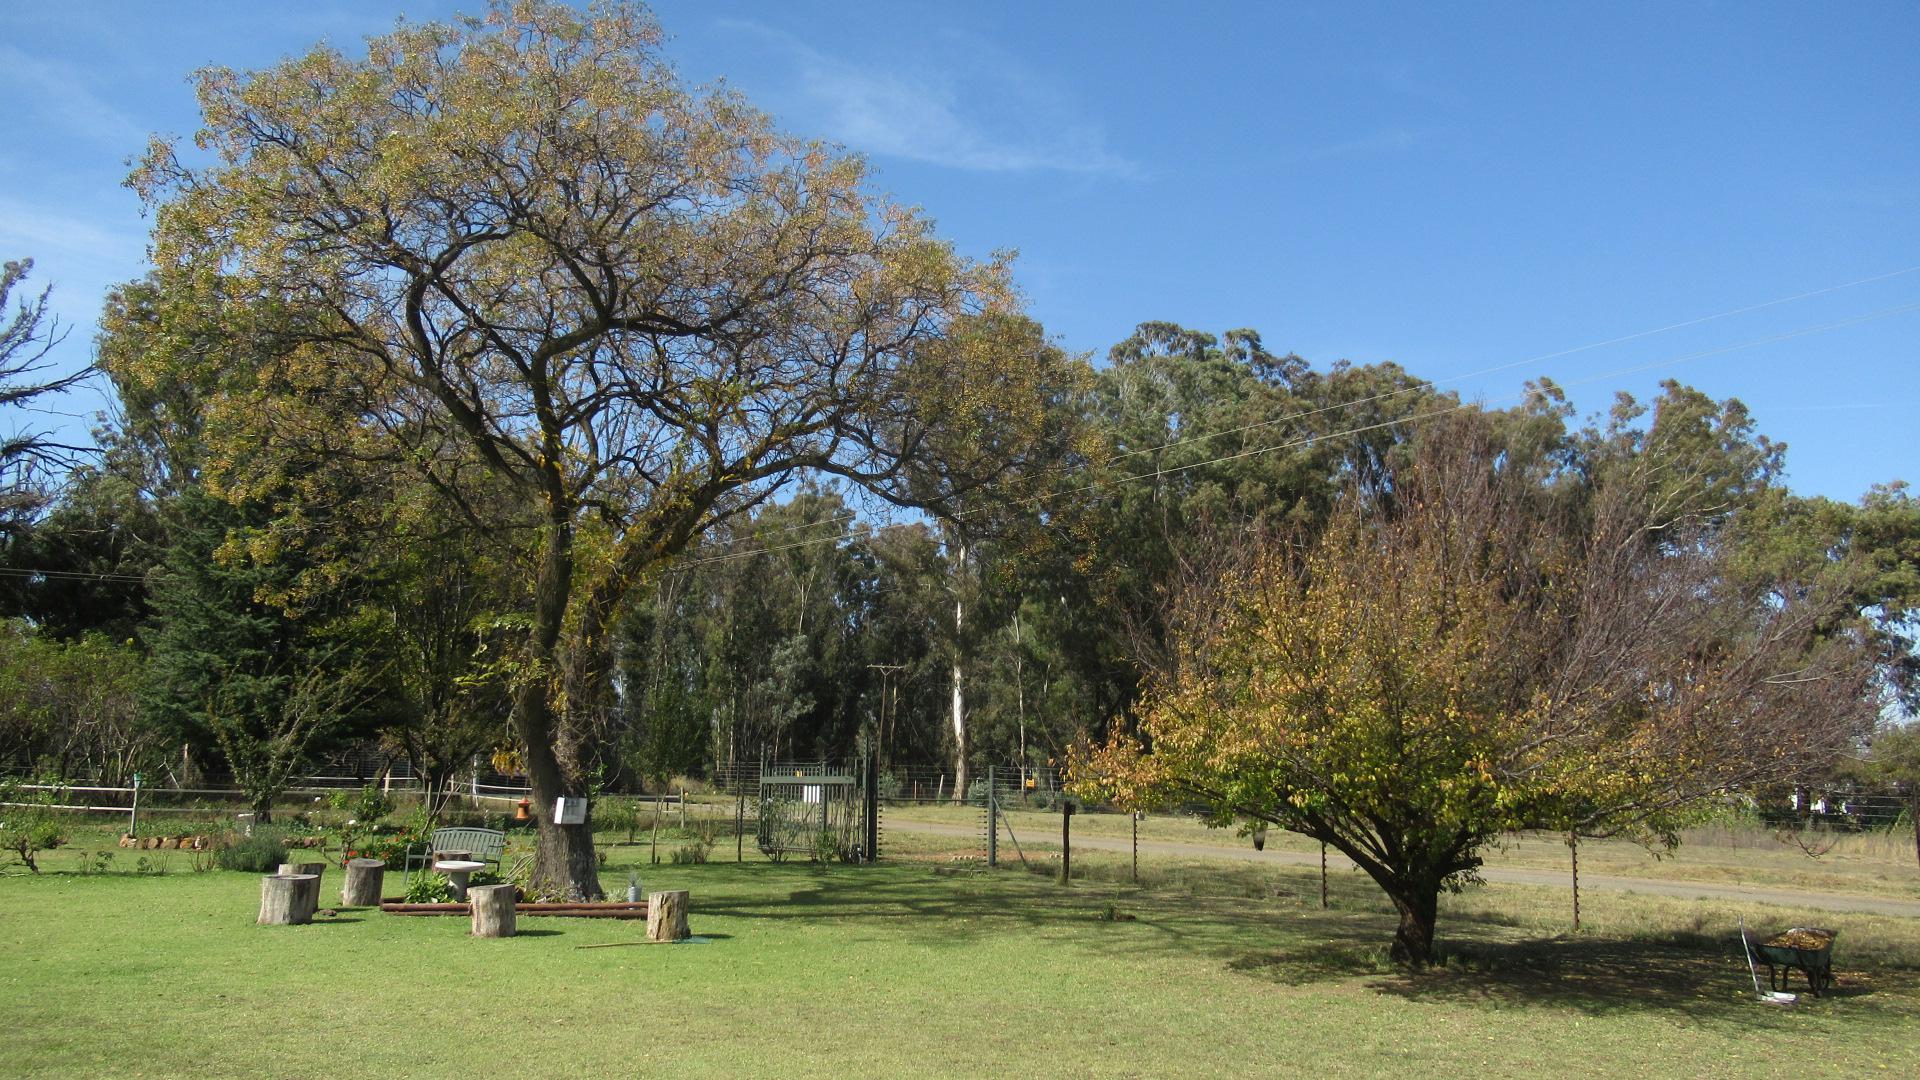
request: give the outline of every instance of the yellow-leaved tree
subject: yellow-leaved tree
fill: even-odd
[[[1486,418],[1470,414],[1422,433],[1411,456],[1367,488],[1348,491],[1322,533],[1265,535],[1181,588],[1172,603],[1172,651],[1153,674],[1132,726],[1076,756],[1073,773],[1082,792],[1136,806],[1199,801],[1222,823],[1251,818],[1322,840],[1347,856],[1389,895],[1400,916],[1391,954],[1412,966],[1432,960],[1438,894],[1473,880],[1484,846],[1509,830],[1540,829],[1667,839],[1688,807],[1709,796],[1788,778],[1831,755],[1870,726],[1876,711],[1872,661],[1857,635],[1839,625],[1846,597],[1783,582],[1768,590],[1737,589],[1722,573],[1722,542],[1706,517],[1662,487],[1671,471],[1649,454],[1614,463],[1596,478],[1544,475],[1500,451]]]

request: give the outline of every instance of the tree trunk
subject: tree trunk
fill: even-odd
[[[261,925],[300,925],[310,923],[317,908],[320,880],[318,875],[283,875],[262,877],[261,900],[257,923]]]
[[[1433,943],[1437,916],[1437,901],[1440,889],[1439,882],[1402,882],[1388,890],[1400,917],[1390,955],[1395,962],[1417,968],[1432,964],[1434,957]]]
[[[341,897],[342,907],[362,907],[379,905],[383,883],[385,864],[381,859],[355,858],[347,862]]]
[[[648,902],[647,925],[647,940],[659,942],[678,941],[690,936],[688,917],[689,892],[684,890],[651,893]]]
[[[963,660],[964,654],[964,597],[962,592],[966,570],[967,549],[963,541],[957,545],[955,562],[954,655],[952,667],[951,723],[955,746],[955,784],[953,794],[955,802],[962,802],[966,799],[967,779],[967,721],[965,709]]]
[[[473,936],[498,938],[516,936],[515,886],[506,884],[471,888],[468,894],[471,916],[471,932]]]
[[[1909,813],[1915,829],[1915,841],[1916,863],[1920,866],[1920,782],[1916,782],[1909,800]]]
[[[416,763],[415,767],[423,786],[425,803],[429,819],[437,822],[444,807],[445,792],[452,769],[423,760]]]
[[[591,830],[591,807],[582,825],[560,825],[552,820],[557,797],[582,794],[565,773],[561,751],[577,766],[576,747],[561,747],[564,717],[556,716],[550,694],[559,677],[557,662],[572,581],[571,526],[564,513],[553,513],[548,524],[541,566],[535,585],[535,616],[527,647],[529,667],[549,677],[527,679],[515,695],[514,719],[523,744],[538,836],[532,889],[536,896],[557,896],[570,900],[603,900]]]
[[[956,660],[952,668],[951,723],[955,746],[955,784],[953,790],[954,802],[960,802],[965,800],[968,779],[967,744],[967,729],[963,688],[963,672],[961,664]]]
[[[552,820],[557,798],[569,794],[550,742],[535,742],[534,727],[523,727],[527,741],[526,753],[533,814],[537,822],[538,841],[533,872],[534,892],[539,895],[554,895],[570,900],[602,900],[605,895],[599,883],[597,857],[593,846],[590,805],[586,821],[578,825],[560,825]],[[533,692],[542,699],[537,707],[545,711],[544,694],[537,689]]]

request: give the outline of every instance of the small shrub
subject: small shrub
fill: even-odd
[[[789,852],[787,848],[779,843],[777,839],[786,834],[786,825],[796,805],[790,800],[764,798],[756,801],[756,816],[759,823],[757,844],[769,860],[777,863],[784,862]]]
[[[363,833],[358,834],[344,844],[343,862],[349,858],[368,858],[382,860],[390,870],[404,868],[408,848],[418,850],[426,846],[431,832],[414,823],[405,826],[375,825]]]
[[[344,813],[352,820],[361,825],[371,825],[393,810],[391,802],[375,785],[368,784],[357,791],[343,790],[335,792],[329,797],[330,805],[336,810]]]
[[[21,863],[34,873],[40,872],[35,857],[39,853],[59,847],[67,841],[59,822],[49,810],[38,808],[9,807],[4,810],[7,816],[0,820],[0,849],[12,852]]]
[[[450,884],[445,879],[433,874],[421,874],[410,882],[404,895],[405,901],[409,903],[447,903],[453,900]]]
[[[815,861],[825,864],[838,860],[842,854],[842,849],[836,834],[831,829],[821,829],[814,835],[812,856]]]
[[[678,848],[671,853],[670,860],[672,864],[702,864],[707,863],[712,845],[712,841],[702,838],[697,838],[691,842]]]
[[[605,829],[624,832],[628,843],[633,843],[636,839],[640,816],[637,804],[631,799],[608,799],[599,803],[594,809],[595,824]]]
[[[690,825],[689,832],[700,842],[709,848],[717,844],[724,830],[722,822],[714,819],[696,819]]]
[[[241,837],[216,852],[215,862],[221,869],[260,873],[273,873],[279,865],[288,861],[288,849],[283,839],[283,834],[276,829],[256,826],[251,836]]]

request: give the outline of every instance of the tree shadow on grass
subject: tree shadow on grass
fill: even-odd
[[[1446,963],[1420,973],[1402,970],[1387,957],[1395,920],[1382,906],[1345,901],[1325,911],[1314,900],[1188,895],[1103,883],[1079,883],[1065,889],[1035,875],[1004,871],[973,876],[938,876],[920,867],[763,869],[724,869],[695,884],[692,916],[849,924],[888,934],[922,934],[930,945],[957,945],[1014,932],[1041,938],[1066,927],[1103,928],[1073,935],[1069,947],[1137,957],[1164,955],[1216,957],[1228,971],[1282,985],[1358,984],[1373,992],[1415,1000],[1515,1008],[1530,1006],[1572,1010],[1591,1015],[1664,1015],[1758,1031],[1778,1027],[1778,1014],[1754,1001],[1751,980],[1737,943],[1689,932],[1655,940],[1535,937],[1499,917],[1451,916],[1440,944]],[[1890,970],[1863,973],[1841,970],[1835,987],[1822,998],[1802,997],[1796,1011],[1898,1012],[1920,985],[1920,971]],[[1137,918],[1117,922],[1101,920],[1108,905]]]
[[[1770,1030],[1778,1026],[1775,1013],[1754,1000],[1751,977],[1736,944],[1703,939],[1685,942],[1651,942],[1591,938],[1480,942],[1446,941],[1439,948],[1444,963],[1422,971],[1403,970],[1389,961],[1384,942],[1363,943],[1350,938],[1292,950],[1242,954],[1228,968],[1289,984],[1362,977],[1373,991],[1413,1000],[1510,1008],[1527,1006],[1569,1009],[1595,1016],[1643,1013],[1684,1016],[1691,1020]],[[1906,973],[1839,973],[1835,985],[1817,999],[1798,986],[1801,1010],[1877,1008],[1889,1003],[1882,992],[1917,981]]]

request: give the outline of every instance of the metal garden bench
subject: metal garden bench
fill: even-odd
[[[450,827],[434,831],[422,851],[419,844],[408,849],[404,871],[410,874],[417,863],[423,869],[431,869],[441,853],[451,852],[465,853],[477,862],[492,863],[496,872],[500,872],[506,839],[505,833],[498,830],[474,827]]]

